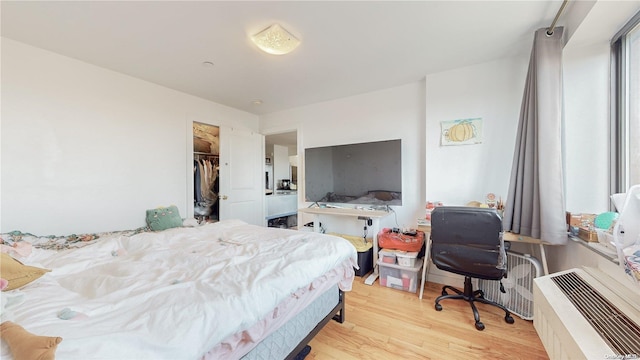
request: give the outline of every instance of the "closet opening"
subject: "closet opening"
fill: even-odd
[[[297,130],[282,133],[270,134],[265,136],[265,152],[266,156],[265,173],[265,185],[266,219],[268,227],[293,228],[297,228],[298,195],[297,192],[298,181],[297,170],[298,163],[297,148]]]
[[[219,189],[219,154],[220,150],[219,131],[220,127],[201,123],[193,122],[193,150],[194,192],[193,196],[194,210],[194,217],[200,222],[214,222],[219,220],[219,203],[218,199]]]

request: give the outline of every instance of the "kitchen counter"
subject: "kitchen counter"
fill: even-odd
[[[297,193],[297,191],[295,190],[276,190],[274,193],[274,195],[296,195]]]
[[[278,217],[294,215],[297,214],[298,205],[297,202],[297,192],[289,190],[276,190],[274,194],[266,196],[266,219],[272,219]]]

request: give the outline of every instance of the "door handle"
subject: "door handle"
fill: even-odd
[[[218,199],[226,200],[229,198],[225,195],[218,195]]]

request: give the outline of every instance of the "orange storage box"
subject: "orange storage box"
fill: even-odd
[[[415,235],[411,235],[400,232],[393,232],[392,229],[384,228],[378,233],[377,239],[379,248],[395,250],[400,250],[410,252],[419,252],[422,248],[425,236],[424,232],[417,230]]]

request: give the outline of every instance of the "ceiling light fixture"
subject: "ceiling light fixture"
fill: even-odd
[[[251,37],[252,41],[262,50],[267,53],[275,55],[281,55],[286,54],[292,51],[300,44],[300,40],[299,40],[285,29],[278,24],[274,24],[262,31]]]

